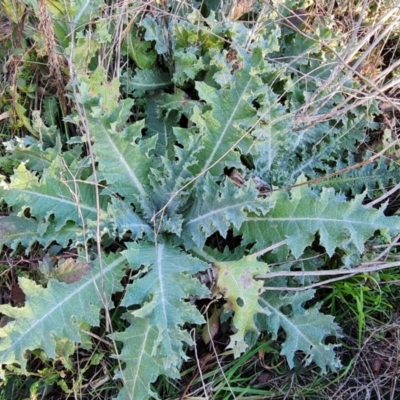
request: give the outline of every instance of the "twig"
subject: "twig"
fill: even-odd
[[[391,250],[398,242],[400,238],[400,232],[391,242],[382,253],[381,253],[372,261],[376,262],[383,257],[388,255]]]
[[[363,161],[340,170],[316,179],[309,180],[305,182],[272,190],[272,192],[277,191],[289,190],[296,187],[318,183],[335,176],[342,174],[369,164],[373,162],[378,158],[385,154],[387,150],[395,145],[400,144],[400,140],[398,139],[391,143],[382,150],[374,155]]]
[[[284,241],[279,242],[268,247],[260,251],[253,254],[252,255],[252,256],[259,257],[281,246],[286,244],[286,240],[282,240]]]
[[[346,276],[362,273],[367,273],[400,266],[400,262],[385,263],[371,266],[366,266],[372,264],[377,264],[372,262],[362,263],[360,267],[347,270],[345,269],[338,269],[322,271],[281,271],[271,272],[263,275],[259,275],[255,276],[255,279],[269,279],[280,276],[287,277],[291,276],[295,277],[316,276],[343,275],[348,275]]]
[[[400,183],[399,183],[390,190],[381,196],[365,205],[364,207],[366,208],[370,208],[386,199],[386,198],[390,196],[398,190],[400,189]]]
[[[336,278],[334,278],[320,282],[316,282],[316,283],[305,286],[297,287],[275,287],[271,286],[263,287],[262,290],[265,291],[302,291],[311,289],[317,287],[326,285],[333,282],[343,280],[358,274],[358,271],[353,273],[345,276],[341,276]]]
[[[203,388],[205,396],[207,396],[206,399],[208,399],[208,397],[206,391],[206,387],[204,386],[204,382],[202,374],[202,371],[205,366],[208,362],[213,356],[213,354],[212,353],[208,353],[204,355],[201,359],[198,359],[197,352],[197,347],[195,343],[194,348],[196,355],[196,357],[197,369],[193,375],[192,379],[190,381],[186,386],[186,387],[184,391],[180,397],[180,400],[184,400],[186,397],[189,390],[198,376],[201,375],[201,379],[203,383]]]

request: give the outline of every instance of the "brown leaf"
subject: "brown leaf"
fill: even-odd
[[[257,377],[257,383],[262,386],[267,384],[271,379],[271,374],[267,372],[261,372]]]
[[[17,306],[23,306],[25,302],[25,295],[18,283],[13,283],[15,284],[12,284],[10,295],[10,299],[13,304]]]
[[[295,31],[303,29],[308,16],[308,14],[306,10],[300,9],[296,9],[298,10],[291,10],[291,15],[285,18],[283,25],[288,28]]]
[[[236,20],[243,16],[245,14],[249,12],[253,11],[254,7],[255,0],[235,0],[232,7],[228,18],[231,20]]]
[[[211,316],[207,321],[207,322],[203,328],[202,333],[203,340],[205,344],[207,344],[211,342],[211,341],[219,331],[219,318],[222,311],[222,308],[216,308],[213,312]]]
[[[55,277],[61,282],[72,283],[79,281],[84,276],[88,274],[93,269],[93,264],[81,261],[77,261],[73,258],[69,258],[60,264],[58,268],[55,273]]]
[[[258,191],[260,196],[266,196],[271,193],[271,188],[269,184],[258,177],[253,177],[252,179]],[[238,187],[241,188],[246,186],[246,180],[242,174],[237,170],[235,168],[230,172],[229,177],[234,184]]]
[[[8,323],[13,321],[14,319],[8,316],[5,315],[0,318],[0,328],[4,328]]]

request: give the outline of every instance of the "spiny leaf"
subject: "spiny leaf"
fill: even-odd
[[[96,237],[96,229],[94,221],[88,221],[88,229],[84,231],[76,224],[69,220],[62,228],[56,231],[55,228],[55,223],[54,220],[44,221],[42,223],[39,222],[37,230],[42,234],[34,238],[46,249],[52,242],[56,242],[64,248],[70,247],[73,248],[79,245],[85,245],[87,241]]]
[[[191,247],[193,243],[200,248],[204,246],[205,240],[218,230],[222,237],[226,237],[228,229],[234,227],[239,231],[243,222],[247,220],[248,213],[252,212],[257,215],[261,215],[265,214],[272,204],[269,200],[258,197],[258,192],[250,180],[247,186],[239,189],[232,183],[230,179],[226,179],[220,186],[216,184],[210,174],[207,174],[205,178],[200,178],[197,185],[196,190],[195,201],[185,218],[185,222],[183,226],[182,236],[187,247]]]
[[[204,69],[204,64],[202,58],[199,58],[197,54],[197,49],[190,47],[183,50],[175,50],[174,54],[175,66],[175,70],[173,78],[173,82],[178,86],[182,86],[186,83],[194,80],[197,74]]]
[[[257,315],[257,324],[259,328],[272,333],[275,339],[281,326],[285,333],[286,337],[282,347],[281,355],[286,355],[290,368],[294,368],[294,360],[296,351],[302,351],[306,356],[305,365],[309,365],[313,361],[320,367],[323,373],[328,368],[334,371],[340,367],[341,363],[336,357],[334,351],[335,345],[331,344],[326,344],[325,341],[328,336],[339,336],[339,328],[337,324],[333,322],[333,317],[322,314],[318,311],[319,305],[305,309],[302,304],[314,297],[315,290],[308,290],[310,291],[282,293],[275,291],[265,291],[260,300],[260,305],[263,309],[263,315]]]
[[[25,161],[25,164],[29,170],[41,171],[50,166],[52,162],[57,156],[57,152],[54,148],[50,147],[44,150],[42,145],[37,142],[32,138],[28,139],[27,138],[23,139],[17,137],[7,142],[2,143],[9,154],[11,158],[22,162]]]
[[[75,144],[65,151],[63,151],[63,147],[60,136],[58,133],[54,139],[55,143],[54,147],[48,147],[40,141],[30,136],[26,136],[22,138],[14,137],[13,139],[3,143],[4,147],[8,154],[8,158],[22,162],[23,162],[28,170],[42,172],[44,169],[49,168],[56,158],[62,154],[62,158],[65,165],[71,167],[81,161],[82,147],[80,137],[74,138],[78,144]]]
[[[228,347],[233,349],[235,357],[239,357],[240,354],[245,351],[248,346],[245,341],[245,336],[246,332],[251,331],[260,334],[253,318],[257,313],[262,311],[262,307],[259,304],[259,299],[264,283],[262,280],[255,280],[254,276],[270,272],[267,264],[257,261],[254,256],[248,256],[238,261],[220,262],[214,262],[213,265],[217,272],[216,291],[223,294],[224,298],[228,301],[225,308],[234,311],[233,323],[236,333],[231,336],[231,341]]]
[[[370,199],[374,197],[374,191],[383,189],[392,183],[400,181],[400,170],[387,162],[387,156],[379,158],[375,163],[368,163],[360,168],[354,169],[339,175],[333,177],[328,180],[323,182],[325,187],[328,185],[344,193],[359,194],[365,191]],[[347,166],[356,164],[353,156],[349,156],[345,163],[338,159],[336,165],[336,170],[344,170]],[[364,157],[365,161],[373,155],[368,151]]]
[[[10,364],[17,363],[21,365],[22,370],[25,374],[27,361],[25,354],[27,350],[43,349],[48,357],[55,358],[56,354],[56,346],[59,339],[66,338],[76,343],[82,342],[80,324],[87,323],[91,326],[99,326],[100,310],[106,303],[110,308],[114,306],[111,300],[111,294],[122,289],[120,281],[124,273],[126,259],[120,254],[107,257],[103,256],[101,269],[97,260],[91,273],[84,276],[77,282],[69,284],[50,279],[46,288],[26,278],[19,278],[19,284],[26,297],[26,301],[24,307],[19,308],[8,305],[0,305],[0,311],[4,314],[15,319],[0,330],[0,364]]]
[[[119,83],[117,79],[107,83],[104,70],[99,67],[89,79],[83,79],[79,87],[79,95],[78,99],[87,109],[86,115],[90,133],[94,140],[93,150],[99,164],[98,168],[100,173],[99,179],[103,179],[107,181],[109,191],[116,193],[123,197],[127,203],[142,204],[142,210],[150,216],[153,212],[153,208],[146,185],[150,167],[152,162],[148,154],[155,146],[157,140],[156,136],[146,139],[142,139],[142,130],[144,126],[144,120],[128,125],[127,121],[130,116],[133,103],[132,99],[119,100]]]
[[[47,96],[43,98],[43,119],[46,125],[49,126],[56,126],[60,118],[59,102],[55,94],[51,96]]]
[[[161,115],[158,109],[157,100],[159,98],[159,94],[154,94],[147,97],[146,110],[146,121],[147,135],[150,136],[157,135],[158,139],[154,152],[154,156],[163,155],[163,156],[168,155],[171,148],[175,144],[175,139],[173,133],[173,129],[177,122],[173,114]]]
[[[118,370],[114,375],[114,379],[121,379],[124,385],[118,394],[117,400],[147,399],[151,397],[158,398],[157,394],[150,389],[150,384],[155,381],[160,374],[169,371],[164,371],[161,359],[157,356],[156,351],[158,346],[159,336],[158,329],[145,318],[136,318],[128,314],[124,316],[130,323],[129,327],[123,332],[117,332],[108,336],[112,339],[122,342],[123,346],[122,350],[117,359],[126,365],[122,371]]]
[[[32,114],[33,129],[38,133],[38,136],[41,142],[49,145],[54,146],[58,137],[59,140],[60,133],[58,127],[54,126],[54,125],[49,127],[45,125],[42,119],[38,110],[34,110]]]
[[[145,233],[147,240],[153,240],[153,230],[140,216],[133,211],[131,206],[126,202],[122,201],[115,197],[111,197],[111,204],[108,204],[107,214],[105,216],[101,226],[104,230],[105,225],[109,227],[107,230],[111,235],[113,237],[117,237],[121,238],[125,233],[129,231],[133,239],[142,238]]]
[[[129,114],[129,104],[133,104],[131,100],[126,100],[121,108],[119,101],[119,91],[120,83],[118,79],[113,79],[112,81],[108,81],[105,70],[99,66],[89,77],[85,76],[80,76],[81,80],[79,86],[79,92],[77,95],[76,101],[84,105],[89,109],[94,108],[99,115],[111,115],[115,112],[114,118],[118,116],[126,115],[126,119]],[[121,123],[125,123],[125,119],[122,119]]]
[[[10,183],[2,182],[3,189],[2,193],[5,200],[9,206],[13,206],[14,210],[18,212],[28,209],[31,215],[40,219],[48,219],[53,214],[55,218],[55,229],[59,231],[68,221],[72,221],[81,227],[85,225],[86,220],[96,220],[97,210],[95,202],[95,193],[93,185],[78,182],[68,169],[64,168],[61,160],[57,159],[53,163],[51,167],[45,170],[40,180],[34,174],[27,170],[23,163],[19,166],[12,177]],[[103,207],[105,202],[103,199],[102,205]]]
[[[202,296],[208,293],[207,289],[200,284],[198,280],[193,278],[192,275],[208,268],[208,264],[181,252],[176,248],[162,244],[146,244],[128,243],[127,250],[123,252],[133,269],[138,269],[142,266],[146,267],[131,285],[127,285],[125,297],[122,302],[122,306],[143,305],[139,310],[131,312],[137,317],[149,319],[150,323],[158,328],[160,345],[157,354],[163,361],[164,368],[173,371],[181,364],[181,358],[185,358],[182,347],[182,341],[191,342],[186,332],[181,329],[185,323],[199,324],[205,322],[196,308],[190,305],[186,300],[189,296]]]
[[[17,250],[17,249],[20,244],[28,250],[35,243],[36,239],[38,226],[37,222],[33,219],[26,218],[13,215],[8,216],[0,218],[0,251],[2,251],[4,245],[13,250]]]
[[[192,167],[191,171],[196,174],[209,168],[212,175],[220,175],[225,165],[240,168],[239,153],[237,149],[244,153],[248,152],[252,140],[247,130],[255,127],[257,120],[257,112],[252,103],[256,97],[255,93],[263,85],[261,79],[250,70],[262,63],[261,50],[256,50],[248,65],[244,65],[244,69],[236,71],[232,84],[220,89],[212,87],[203,82],[196,82],[196,89],[201,99],[206,102],[210,109],[201,114],[199,109],[195,107],[192,119],[196,124],[203,138],[204,149],[199,153],[199,161],[196,167]],[[224,162],[213,165],[222,157]]]
[[[124,92],[128,94],[132,94],[136,97],[143,96],[144,93],[149,92],[153,92],[157,90],[164,89],[171,85],[171,79],[169,75],[163,73],[156,69],[146,69],[142,70],[137,70],[135,75],[133,77],[129,69],[122,76],[121,83],[122,83]]]
[[[144,120],[135,123],[127,127],[121,132],[115,131],[116,126],[108,125],[107,122],[92,115],[88,120],[95,142],[93,148],[95,155],[99,162],[99,170],[102,174],[103,179],[107,181],[109,190],[124,197],[125,201],[129,203],[142,204],[144,210],[151,214],[152,212],[152,207],[146,183],[148,183],[148,176],[151,165],[151,160],[148,155],[148,151],[154,148],[157,136],[145,140],[141,140],[141,132],[144,127]]]
[[[184,115],[188,118],[192,115],[193,108],[196,104],[200,108],[200,104],[197,100],[192,100],[188,95],[188,94],[178,88],[176,88],[173,94],[165,93],[161,96],[158,102],[159,111],[163,111],[167,115],[175,110],[178,120]]]
[[[167,32],[163,32],[162,28],[162,24],[159,23],[154,19],[149,16],[147,16],[141,20],[141,26],[145,27],[146,31],[145,36],[146,41],[155,41],[155,49],[158,54],[164,54],[168,51],[169,47],[168,40],[168,36]]]
[[[189,189],[181,190],[185,185],[193,179],[193,175],[189,171],[189,167],[195,165],[197,161],[196,156],[202,147],[200,138],[194,135],[188,135],[185,129],[175,128],[172,135],[180,145],[174,145],[169,158],[167,153],[168,149],[164,149],[165,156],[160,156],[159,165],[153,165],[159,168],[152,168],[151,184],[154,190],[153,200],[158,209],[162,209],[166,204],[167,206],[161,217],[163,230],[181,235],[183,219],[183,214],[190,205],[192,201],[190,197],[191,194]],[[173,200],[170,196],[174,196]]]
[[[199,11],[200,10],[192,9],[188,17],[188,21],[181,20],[179,24],[174,24],[173,31],[175,41],[174,42],[174,52],[191,48],[199,49],[202,54],[206,53],[211,49],[215,49],[219,52],[224,45],[223,37],[224,37],[229,25],[216,20],[214,12],[211,12],[207,18],[204,18]]]
[[[279,101],[278,95],[267,85],[263,85],[259,90],[258,102],[260,106],[257,111],[261,123],[251,133],[256,139],[254,143],[254,150],[252,151],[255,161],[257,172],[260,173],[265,170],[266,176],[276,163],[276,158],[280,158],[282,154],[289,153],[291,149],[295,150],[295,145],[298,134],[293,132],[294,116],[288,112],[287,107],[283,106]]]
[[[386,217],[382,209],[378,210],[364,207],[362,203],[364,196],[360,195],[351,201],[346,201],[344,196],[336,195],[332,189],[323,189],[321,194],[316,193],[306,186],[301,186],[291,190],[290,195],[286,192],[273,192],[269,199],[274,202],[274,207],[264,216],[249,215],[248,220],[243,223],[241,232],[244,238],[244,244],[255,243],[256,248],[260,249],[282,240],[286,240],[288,246],[295,257],[299,257],[307,246],[311,245],[317,232],[319,234],[320,244],[325,247],[328,254],[332,255],[337,247],[344,249],[350,244],[354,245],[358,252],[362,253],[364,249],[364,243],[378,230],[386,237],[400,229],[400,217]]]

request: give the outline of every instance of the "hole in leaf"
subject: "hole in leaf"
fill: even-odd
[[[254,162],[253,157],[251,154],[242,154],[240,157],[240,159],[243,165],[249,169],[253,170],[254,168],[255,170],[255,166]]]
[[[179,122],[179,126],[181,127],[188,128],[189,126],[189,120],[186,116],[182,115]]]
[[[257,110],[260,108],[260,104],[257,100],[256,98],[252,103],[253,107]]]
[[[281,313],[287,316],[288,316],[292,315],[293,311],[291,306],[289,305],[285,305],[281,307],[280,308]]]
[[[217,249],[218,251],[223,252],[226,247],[231,251],[240,246],[242,239],[242,235],[234,236],[232,229],[228,231],[225,239],[218,231],[211,235],[206,241],[206,246],[207,246],[213,249]]]
[[[236,300],[236,303],[240,306],[238,307],[242,307],[244,306],[244,302],[242,298],[238,297]]]

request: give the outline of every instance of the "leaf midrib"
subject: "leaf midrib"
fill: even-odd
[[[79,293],[85,290],[90,285],[99,280],[104,279],[104,275],[112,270],[123,261],[125,261],[125,257],[122,256],[117,259],[94,275],[92,275],[91,279],[87,279],[84,283],[80,285],[61,301],[57,303],[55,307],[52,308],[39,319],[35,319],[34,323],[29,326],[29,329],[24,331],[17,339],[13,338],[12,345],[3,355],[8,353],[14,348],[28,335],[33,333],[37,326],[41,324],[45,320],[50,317],[53,313],[61,309],[62,310],[64,305],[68,303],[70,300],[76,296],[79,296]],[[22,346],[20,348],[24,351],[30,348]],[[15,322],[18,323],[18,320]]]

